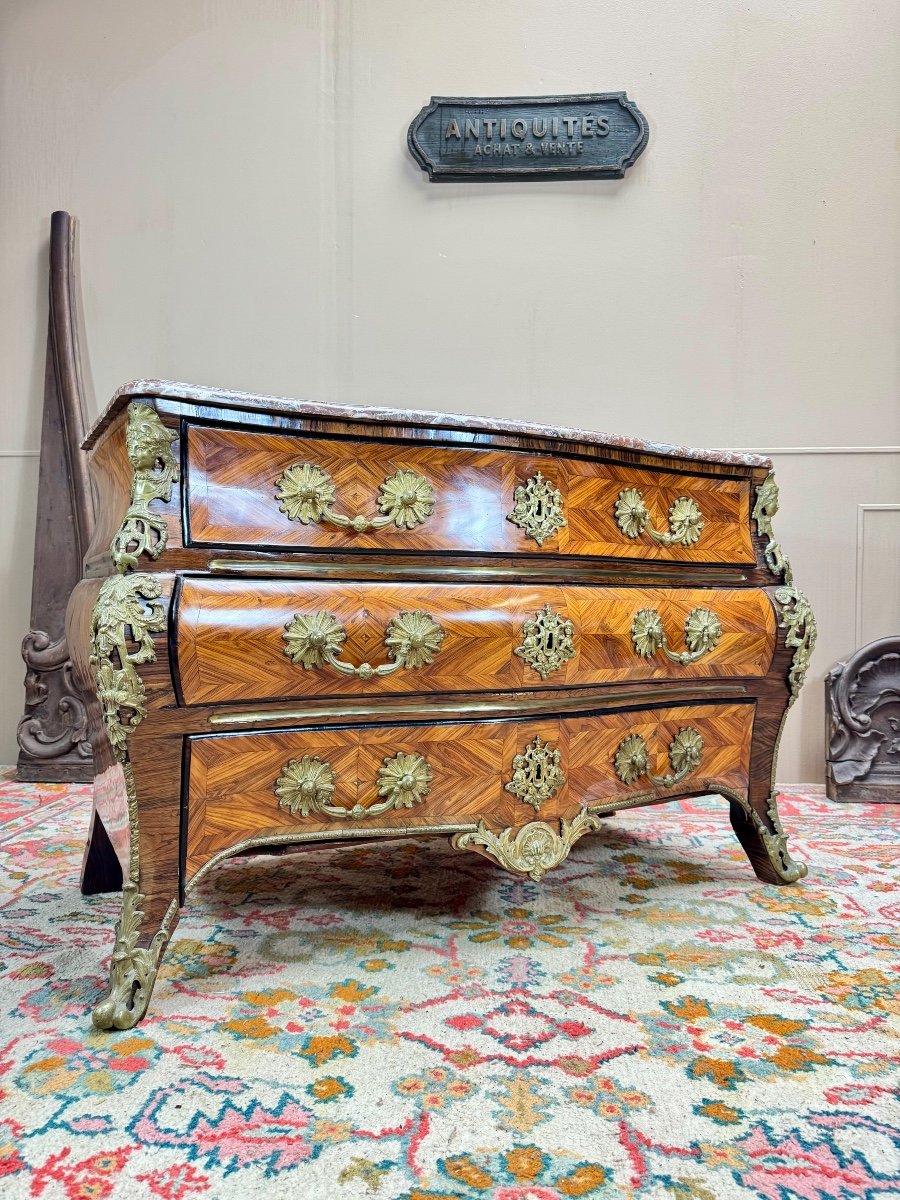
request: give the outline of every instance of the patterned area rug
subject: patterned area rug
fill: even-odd
[[[26,787],[0,783],[3,910],[0,985],[0,1195],[61,1200],[314,1197],[323,1200],[565,1200],[572,1198],[875,1200],[900,1193],[900,1146],[892,1091],[898,1077],[898,814],[883,806],[838,808],[813,791],[782,798],[793,853],[810,864],[810,878],[784,890],[757,882],[730,831],[725,802],[708,799],[620,814],[539,885],[511,877],[475,855],[454,853],[444,842],[385,845],[225,864],[194,896],[166,958],[147,1020],[120,1035],[92,1032],[89,1011],[103,989],[117,898],[81,898],[76,882],[89,811],[88,788]]]

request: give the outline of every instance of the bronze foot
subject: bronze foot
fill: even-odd
[[[146,948],[137,945],[144,919],[142,907],[146,898],[137,891],[137,885],[129,880],[122,889],[123,904],[121,917],[116,927],[116,940],[110,963],[110,985],[108,995],[95,1006],[93,1013],[93,1024],[98,1030],[122,1030],[132,1028],[144,1016],[152,994],[160,961],[178,917],[178,902],[173,900],[167,910],[161,925]]]

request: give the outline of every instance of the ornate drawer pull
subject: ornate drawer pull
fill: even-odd
[[[704,748],[703,738],[694,728],[687,727],[680,730],[670,744],[668,754],[673,773],[657,777],[648,771],[649,756],[646,741],[640,734],[630,734],[619,744],[614,757],[615,773],[623,783],[630,785],[645,775],[654,787],[665,789],[674,787],[700,764]]]
[[[562,493],[538,471],[535,476],[528,478],[525,484],[517,486],[514,492],[514,509],[506,518],[518,526],[540,546],[561,528],[566,526],[567,522],[563,515]]]
[[[357,803],[352,809],[332,804],[331,799],[335,789],[335,775],[331,765],[317,757],[305,756],[300,760],[292,759],[284,767],[276,782],[275,791],[280,807],[303,817],[318,813],[341,819],[350,818],[354,820],[381,815],[393,809],[410,808],[423,801],[429,791],[433,775],[430,765],[422,755],[401,753],[385,758],[377,776],[378,795],[386,798],[366,808]]]
[[[699,507],[692,498],[685,496],[678,497],[669,508],[669,531],[661,532],[649,526],[649,513],[641,492],[634,488],[628,488],[619,493],[615,506],[616,524],[627,537],[634,539],[646,532],[655,542],[665,547],[676,545],[690,546],[697,542],[704,527],[704,521]]]
[[[382,515],[369,518],[359,515],[351,517],[336,513],[330,507],[335,498],[335,483],[327,472],[310,463],[294,463],[276,479],[276,499],[280,500],[279,509],[291,519],[304,524],[322,521],[360,533],[394,524],[399,528],[411,529],[424,522],[432,513],[435,501],[434,489],[429,481],[415,472],[401,469],[380,484],[379,508]]]
[[[684,636],[689,649],[684,652],[673,651],[669,648],[662,620],[657,610],[644,608],[636,614],[632,623],[631,636],[636,652],[643,657],[650,658],[661,649],[671,661],[684,665],[694,663],[715,648],[719,641],[722,633],[721,623],[717,615],[708,608],[699,607],[692,610],[685,621]]]
[[[574,629],[573,623],[553,610],[548,603],[534,617],[524,622],[522,642],[513,652],[525,660],[544,680],[575,655],[573,639]]]
[[[356,666],[335,657],[346,638],[345,628],[332,614],[321,610],[313,614],[297,614],[286,624],[283,638],[286,644],[284,652],[292,661],[308,670],[328,664],[346,675],[354,675],[364,680],[389,675],[403,667],[412,670],[431,663],[439,652],[445,634],[440,625],[422,611],[402,612],[389,622],[383,639],[392,662],[373,667],[369,662]]]
[[[550,799],[565,782],[565,776],[560,767],[560,751],[544,743],[538,735],[525,748],[522,753],[516,754],[512,762],[513,772],[512,780],[505,785],[505,789],[538,811],[543,801]]]

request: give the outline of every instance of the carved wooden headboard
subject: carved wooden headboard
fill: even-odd
[[[85,458],[80,448],[86,432],[86,401],[90,401],[89,382],[80,355],[80,308],[76,256],[76,222],[66,211],[52,213],[49,262],[49,312],[30,624],[21,649],[25,665],[25,709],[17,730],[18,749],[17,778],[28,781],[87,782],[94,778],[85,707],[72,673],[64,627],[66,606],[71,592],[82,576],[82,561],[93,532],[94,504]]]

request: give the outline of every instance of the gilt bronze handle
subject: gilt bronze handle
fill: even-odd
[[[380,484],[378,505],[381,515],[370,518],[361,515],[347,516],[333,511],[331,505],[335,499],[335,483],[327,472],[310,463],[294,463],[275,480],[275,497],[280,501],[279,509],[290,518],[305,525],[311,522],[328,522],[340,528],[350,528],[359,533],[383,528],[392,524],[401,529],[411,529],[424,522],[432,513],[435,501],[434,488],[427,479],[413,471],[399,470]]]
[[[641,657],[650,658],[661,649],[671,661],[687,666],[714,650],[720,639],[722,631],[721,623],[714,611],[700,606],[691,611],[685,622],[684,637],[689,651],[679,652],[670,649],[659,611],[652,609],[642,609],[634,616],[630,635],[636,651]]]
[[[285,643],[284,653],[295,663],[308,670],[327,665],[346,675],[354,675],[363,680],[389,675],[404,667],[411,670],[431,663],[439,652],[445,631],[425,612],[417,610],[413,612],[403,612],[390,620],[385,633],[384,642],[391,662],[375,666],[365,662],[357,666],[336,658],[346,637],[346,628],[331,614],[323,610],[312,614],[297,614],[286,624],[283,636]]]
[[[697,542],[704,527],[704,521],[699,507],[691,497],[679,496],[672,504],[669,510],[669,531],[658,531],[649,525],[649,513],[641,492],[635,488],[628,488],[619,493],[615,507],[616,524],[628,538],[634,539],[645,533],[655,542],[665,547],[676,545],[690,546]]]
[[[623,783],[630,785],[645,776],[654,787],[667,790],[677,785],[701,763],[704,747],[703,737],[694,729],[687,727],[680,730],[670,744],[668,752],[672,773],[662,776],[657,776],[648,771],[649,757],[646,741],[640,734],[630,734],[619,744],[614,757],[614,766],[616,774]]]
[[[368,807],[357,804],[350,808],[331,803],[335,787],[335,773],[330,764],[316,756],[305,755],[301,760],[292,759],[283,768],[275,784],[275,793],[280,807],[303,817],[318,813],[334,818],[358,820],[381,815],[393,809],[410,808],[423,801],[429,791],[433,775],[430,765],[422,755],[401,752],[392,757],[385,757],[377,775],[378,795],[384,799]]]

